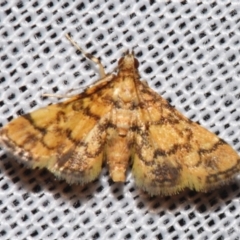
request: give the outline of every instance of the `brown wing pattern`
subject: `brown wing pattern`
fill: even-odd
[[[136,184],[152,195],[171,195],[176,193],[187,187],[199,191],[205,191],[213,187],[223,184],[231,179],[240,169],[240,160],[238,155],[229,145],[212,133],[195,123],[186,118],[173,107],[165,100],[149,88],[139,83],[138,93],[140,105],[140,110],[136,111],[138,126],[135,132],[135,140],[133,160],[133,173],[136,179]]]
[[[78,182],[79,183],[86,183],[96,178],[100,172],[103,158],[103,152],[108,124],[109,113],[112,107],[108,100],[112,95],[112,87],[106,85],[107,81],[102,83],[97,84],[78,96],[73,97],[62,103],[51,105],[20,117],[14,120],[0,130],[1,142],[16,155],[27,165],[34,168],[38,167],[42,168],[45,167],[58,176],[65,179],[70,183]]]

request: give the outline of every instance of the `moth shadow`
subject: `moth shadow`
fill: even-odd
[[[193,212],[197,212],[200,214],[206,214],[212,211],[217,211],[221,212],[224,206],[230,202],[236,200],[234,199],[239,199],[240,195],[240,181],[236,181],[226,185],[220,187],[220,188],[216,189],[206,192],[198,192],[191,190],[187,189],[175,195],[169,196],[150,196],[145,192],[138,190],[139,192],[138,197],[135,202],[136,202],[136,207],[140,208],[144,207],[146,209],[150,212],[157,212],[159,213],[168,211],[174,213],[188,210],[189,211],[192,209]]]
[[[15,160],[18,159],[9,153],[7,153],[0,157],[0,167],[2,175],[9,178],[6,182],[12,181],[16,185],[18,185],[17,189],[23,189],[27,192],[32,192],[36,194],[39,194],[47,192],[51,193],[54,196],[58,195],[67,200],[68,199],[76,198],[81,199],[82,203],[89,200],[90,197],[94,195],[95,192],[98,192],[99,187],[98,179],[92,182],[85,185],[81,185],[77,184],[69,185],[66,181],[56,178],[51,172],[46,169],[42,169],[36,168],[35,169],[29,168],[22,163]]]
[[[73,204],[77,206],[87,202],[97,194],[103,191],[104,186],[108,186],[110,191],[115,199],[118,201],[125,198],[129,201],[133,201],[136,209],[143,209],[149,212],[160,214],[170,210],[173,214],[176,211],[181,213],[181,210],[192,209],[202,214],[206,214],[211,211],[221,211],[222,207],[235,199],[240,197],[240,179],[237,180],[227,185],[222,186],[219,188],[205,193],[192,191],[187,189],[175,195],[163,197],[161,196],[152,196],[138,188],[131,182],[127,181],[123,183],[115,183],[110,179],[108,170],[104,167],[99,177],[94,181],[83,186],[75,184],[70,185],[63,180],[57,179],[52,173],[45,169],[31,169],[16,161],[16,158],[9,154],[4,154],[0,159],[0,167],[2,175],[8,177],[12,183],[16,184],[18,189],[23,189],[27,192],[32,192],[36,194],[41,194],[47,192],[51,193],[53,196],[57,196],[67,201],[73,201]],[[8,179],[3,186],[3,190],[8,188]],[[101,181],[103,174],[106,181],[104,185]]]
[[[109,184],[110,191],[112,195],[115,199],[119,199],[123,198],[124,194],[124,188],[127,183],[119,182],[113,182],[113,180],[109,178],[108,182]]]
[[[116,199],[120,200],[125,198],[125,195],[131,194],[135,204],[136,208],[143,208],[150,212],[163,211],[173,211],[173,213],[175,208],[179,211],[191,208],[200,213],[205,213],[213,210],[218,210],[228,202],[232,201],[235,199],[239,199],[240,195],[240,176],[238,180],[237,178],[228,184],[215,189],[210,190],[207,192],[198,192],[186,188],[186,189],[182,191],[177,194],[169,196],[151,196],[146,192],[142,190],[135,185],[133,177],[129,169],[127,175],[130,174],[131,182],[127,181],[123,183],[114,183],[109,177],[109,184],[111,192]]]

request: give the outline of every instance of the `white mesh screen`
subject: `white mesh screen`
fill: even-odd
[[[240,152],[239,134],[240,106],[240,1],[151,1],[101,0],[67,1],[45,0],[24,1],[2,0],[0,4],[0,126],[5,125],[12,118],[47,105],[52,102],[57,102],[56,98],[40,98],[43,93],[67,94],[73,89],[80,91],[98,79],[97,67],[77,52],[63,35],[69,32],[80,46],[88,52],[100,57],[108,72],[114,69],[120,56],[124,50],[133,48],[140,63],[140,73],[153,89],[167,99],[188,117],[214,132]],[[25,168],[10,157],[1,149],[0,174],[0,239],[239,239],[240,215],[240,184],[239,179],[229,185],[206,194],[186,190],[178,195],[169,197],[150,197],[135,186],[130,171],[125,184],[116,184],[111,181],[105,167],[98,180],[83,187],[77,186],[69,186],[63,181],[57,181],[47,170],[31,170]]]

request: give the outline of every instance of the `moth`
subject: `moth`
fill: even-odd
[[[240,171],[240,159],[237,153],[223,140],[194,122],[185,117],[141,80],[138,69],[139,63],[133,52],[127,51],[123,57],[119,60],[117,69],[110,74],[106,74],[100,60],[86,53],[67,35],[72,44],[85,54],[85,56],[99,65],[101,79],[81,93],[62,102],[45,107],[14,119],[0,130],[0,143],[15,155],[25,164],[32,168],[46,168],[59,178],[64,179],[70,184],[76,183],[85,184],[94,180],[99,176],[103,163],[106,162],[109,168],[110,176],[114,182],[124,182],[127,169],[131,162],[133,176],[138,186],[151,195],[173,195],[187,188],[199,191],[206,191],[228,182]]]

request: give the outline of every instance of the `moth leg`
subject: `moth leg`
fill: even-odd
[[[66,38],[70,41],[73,46],[83,54],[84,54],[84,56],[92,61],[98,65],[99,69],[100,79],[104,78],[106,75],[104,68],[100,60],[96,57],[95,57],[92,55],[86,52],[73,40],[69,34],[65,34]]]

